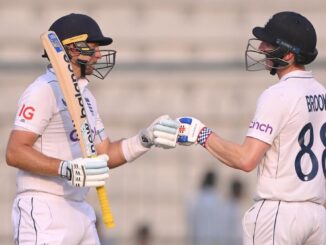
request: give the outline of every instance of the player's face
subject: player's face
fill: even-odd
[[[69,47],[69,53],[71,57],[71,62],[73,66],[74,72],[77,77],[80,77],[81,73],[80,61],[81,62],[85,64],[85,75],[92,75],[92,74],[94,70],[93,66],[97,61],[97,60],[101,58],[101,53],[98,44],[94,43],[87,43],[87,48],[89,48],[89,50],[87,50],[87,53],[81,53],[78,48],[76,48],[72,43]]]
[[[99,45],[95,43],[88,43],[89,48],[90,48],[94,50],[94,54],[91,56],[86,56],[87,60],[86,70],[85,73],[86,75],[90,75],[92,74],[94,70],[93,66],[101,57],[101,53],[99,47]]]
[[[266,42],[262,41],[260,44],[258,49],[263,52],[265,53],[269,53],[273,51],[274,49],[275,51],[275,46],[272,45]],[[268,70],[270,70],[273,65],[273,62],[266,56],[265,64],[265,68]]]

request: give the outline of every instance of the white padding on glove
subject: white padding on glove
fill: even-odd
[[[147,128],[141,130],[136,136],[126,139],[122,141],[122,149],[126,160],[129,162],[134,160],[149,150],[150,147],[154,145],[158,147],[161,147],[166,149],[175,147],[178,135],[178,130],[179,124],[177,121],[173,120],[167,115],[163,115],[158,118]]]
[[[152,130],[153,134],[153,139],[152,137],[155,146],[164,148],[165,149],[172,148],[176,147],[176,140],[177,142],[179,123],[176,121],[171,119],[167,116],[163,116],[154,126]]]
[[[67,180],[67,182],[73,186],[80,187],[96,187],[105,185],[105,181],[109,176],[109,169],[107,165],[109,158],[107,155],[103,154],[93,158],[81,158],[75,159],[71,161],[61,161],[58,171],[59,175]]]

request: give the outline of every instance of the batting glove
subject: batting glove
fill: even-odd
[[[177,142],[181,145],[190,145],[198,143],[204,147],[206,142],[208,138],[212,132],[212,130],[206,127],[202,122],[197,119],[193,117],[180,117],[176,120],[180,122],[178,137],[178,138]]]
[[[163,115],[155,120],[148,128],[141,130],[140,134],[139,134],[141,141],[142,145],[147,148],[151,147],[153,145],[167,149],[170,148],[174,148],[176,145],[176,143],[178,135],[178,130],[179,124],[177,121],[173,120],[167,115]]]
[[[96,187],[105,185],[105,180],[109,177],[108,173],[109,169],[107,165],[109,158],[107,155],[103,154],[93,158],[80,158],[69,161],[62,161],[59,167],[58,172],[61,177],[65,178],[70,185],[77,187]]]

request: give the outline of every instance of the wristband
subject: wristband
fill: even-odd
[[[144,147],[141,142],[140,137],[139,135],[135,135],[135,136],[125,139],[122,142],[122,151],[127,162],[130,162],[134,160],[142,155],[150,149],[151,148]]]
[[[197,139],[197,142],[201,145],[206,148],[206,146],[205,145],[208,138],[213,132],[210,128],[204,127],[200,132]]]

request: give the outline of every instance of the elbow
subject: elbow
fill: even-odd
[[[6,156],[6,162],[8,166],[12,166],[13,164],[13,157],[11,153],[11,151],[10,153],[7,149]]]
[[[256,162],[250,161],[244,161],[239,164],[239,169],[243,171],[248,173],[252,171],[256,168],[257,164]]]
[[[14,151],[9,148],[6,151],[6,161],[7,165],[12,167],[16,167],[15,155],[16,155]]]

